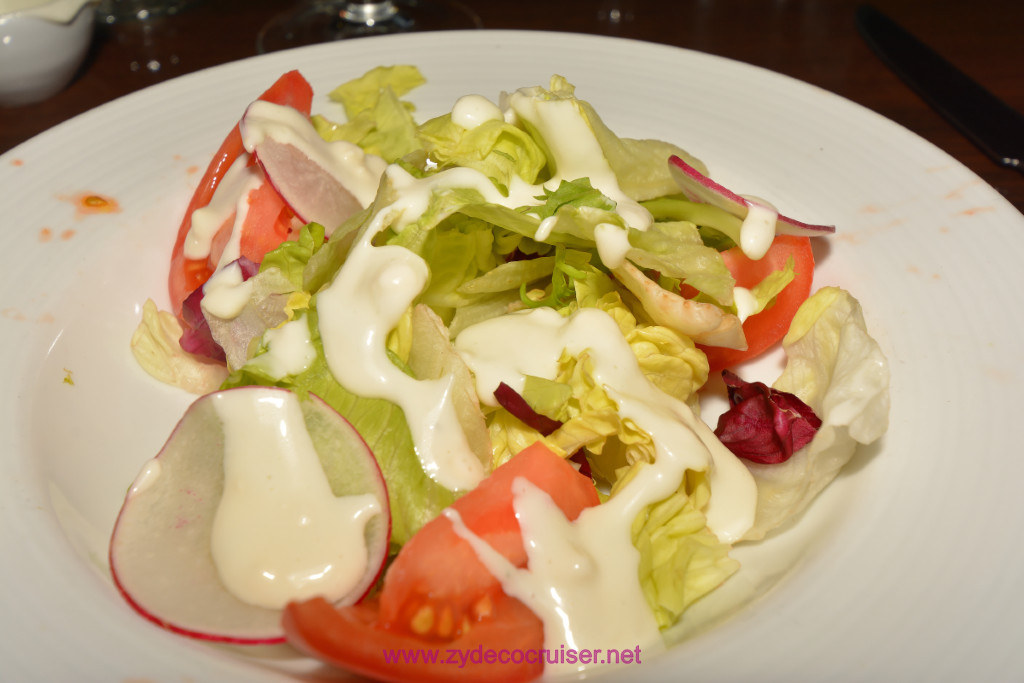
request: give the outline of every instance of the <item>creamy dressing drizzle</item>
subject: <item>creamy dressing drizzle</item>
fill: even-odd
[[[501,582],[504,592],[526,604],[542,621],[544,628],[544,647],[553,653],[562,647],[577,649],[620,649],[638,645],[651,654],[663,646],[656,621],[646,602],[637,577],[639,553],[630,543],[627,548],[608,541],[609,528],[620,527],[615,518],[621,511],[605,505],[586,509],[575,522],[569,522],[548,494],[522,476],[513,481],[513,506],[523,535],[529,570],[517,568],[464,525],[457,512],[449,508],[444,513],[452,523],[456,534],[468,541],[486,568]],[[585,665],[564,663],[552,664],[549,660],[545,666],[545,673],[582,671]]]
[[[607,267],[612,269],[620,267],[625,262],[627,254],[631,247],[628,237],[628,231],[620,226],[607,223],[601,223],[595,227],[594,236],[598,254],[602,261]]]
[[[161,474],[162,470],[162,466],[158,458],[151,458],[145,465],[136,477],[130,488],[129,495],[134,496],[144,491],[154,484]]]
[[[758,301],[749,289],[741,287],[734,287],[733,294],[734,304],[737,310],[736,314],[741,323],[756,312],[758,307]]]
[[[386,354],[386,337],[427,282],[429,274],[425,262],[411,251],[399,246],[372,246],[371,241],[374,234],[385,227],[383,219],[390,209],[377,216],[375,228],[367,231],[353,247],[350,255],[332,283],[318,294],[319,329],[328,366],[335,378],[349,390],[362,396],[389,400],[402,407],[412,435],[415,449],[424,471],[437,482],[452,490],[471,490],[485,475],[483,465],[470,447],[457,417],[450,392],[451,377],[435,380],[417,380],[408,376],[393,364]],[[417,198],[409,196],[406,201],[415,202]]]
[[[470,130],[490,120],[503,120],[502,110],[495,104],[483,96],[477,95],[467,95],[458,99],[452,108],[451,117],[452,122],[466,130]]]
[[[471,449],[460,426],[449,393],[450,378],[426,381],[416,380],[403,373],[387,358],[384,340],[426,284],[430,274],[425,262],[406,248],[390,245],[375,247],[371,240],[387,227],[400,230],[424,215],[435,192],[468,187],[480,193],[486,202],[513,208],[537,203],[538,188],[514,176],[507,196],[502,194],[484,174],[471,168],[455,168],[419,179],[395,164],[384,172],[398,196],[392,204],[378,211],[354,245],[334,281],[318,294],[319,328],[329,369],[342,386],[362,396],[384,398],[398,404],[405,412],[420,463],[431,478],[452,490],[470,490],[485,476],[483,466]]]
[[[533,238],[542,242],[547,240],[551,234],[558,221],[557,216],[549,216],[541,221]]]
[[[259,187],[262,181],[259,171],[248,164],[248,157],[241,157],[230,166],[218,184],[210,201],[207,205],[193,211],[190,226],[183,245],[184,257],[194,260],[206,259],[211,253],[213,239],[227,220],[234,214],[235,218],[231,228],[231,234],[219,261],[218,268],[235,260],[240,256],[240,243],[241,227],[248,212],[249,202],[249,193]]]
[[[637,576],[639,556],[631,541],[631,522],[647,506],[676,492],[687,469],[707,471],[713,494],[707,510],[708,525],[723,542],[736,542],[753,523],[757,491],[749,471],[683,403],[660,391],[646,379],[612,317],[598,309],[581,309],[565,319],[552,309],[542,308],[492,319],[463,330],[455,346],[476,376],[479,395],[494,403],[493,390],[502,381],[521,391],[526,373],[553,380],[562,349],[574,354],[589,352],[596,378],[616,403],[621,414],[652,436],[655,445],[656,461],[644,467],[605,504],[584,510],[576,521],[569,524],[545,495],[519,483],[514,500],[529,558],[528,571],[503,566],[476,541],[474,548],[509,593],[521,599],[544,620],[547,646],[575,643],[585,647],[626,647],[629,642],[648,647],[660,644],[656,623],[642,595]]]
[[[308,324],[304,315],[280,326],[266,331],[263,337],[267,350],[247,363],[247,367],[261,370],[269,376],[278,380],[290,375],[299,375],[310,367],[316,359],[316,349],[312,341]]]
[[[387,164],[382,158],[365,152],[355,144],[342,140],[327,142],[317,132],[307,117],[296,109],[258,99],[250,105],[240,125],[243,145],[248,152],[252,153],[256,146],[269,137],[279,143],[292,145],[321,167],[328,170],[359,202],[364,208],[372,202],[376,194],[380,178]]]
[[[779,213],[765,201],[746,198],[747,202],[747,213],[742,222],[740,232],[740,247],[744,254],[753,260],[758,260],[764,257],[771,245],[776,234],[776,223]]]
[[[254,284],[251,279],[245,281],[240,265],[236,262],[231,262],[217,270],[203,286],[203,297],[199,303],[203,311],[219,318],[231,320],[238,316],[250,300]]]
[[[373,494],[334,497],[305,425],[301,408],[295,395],[272,389],[243,391],[225,391],[214,395],[214,405],[224,429],[224,492],[213,521],[211,550],[218,573],[228,591],[246,603],[273,609],[283,608],[288,601],[322,595],[331,601],[341,599],[358,584],[367,570],[368,556],[364,534],[365,524],[382,510],[381,504]]]
[[[554,161],[556,178],[546,184],[547,188],[555,189],[562,179],[571,181],[581,178],[589,178],[592,186],[617,203],[616,211],[624,220],[627,226],[644,231],[654,222],[650,212],[622,191],[616,177],[579,105],[575,100],[537,99],[534,89],[523,89],[508,96],[509,108],[518,118],[526,121],[536,128],[547,145]]]

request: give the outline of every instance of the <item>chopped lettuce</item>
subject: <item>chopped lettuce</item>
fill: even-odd
[[[317,352],[315,361],[301,374],[278,379],[261,371],[257,364],[247,365],[232,373],[224,383],[223,388],[256,384],[289,388],[302,395],[309,393],[317,395],[349,421],[362,436],[376,458],[387,483],[392,519],[392,544],[401,546],[424,524],[432,519],[455,499],[455,495],[429,478],[423,470],[413,447],[413,443],[402,409],[387,400],[361,397],[347,390],[336,381],[327,366],[319,336],[314,297],[313,306],[305,312],[312,342]]]
[[[555,216],[562,207],[572,207],[576,208],[587,207],[595,208],[604,211],[614,211],[615,203],[591,185],[591,181],[587,178],[571,180],[562,179],[555,190],[544,189],[543,196],[537,196],[544,201],[540,206],[529,208],[529,212],[534,214],[543,219]]]
[[[347,119],[346,123],[333,123],[321,115],[312,116],[312,121],[317,132],[327,141],[344,140],[360,145],[366,152],[376,154],[391,162],[419,149],[420,143],[417,137],[417,125],[412,115],[413,105],[401,97],[426,81],[416,67],[400,65],[389,67],[377,67],[361,77],[345,83],[329,93],[329,98],[343,104]]]
[[[142,318],[131,339],[130,346],[135,359],[146,372],[159,381],[178,387],[195,394],[204,394],[216,390],[227,374],[227,370],[222,364],[198,357],[183,350],[179,342],[183,332],[182,326],[172,313],[158,310],[152,299],[147,299],[143,307]]]
[[[361,397],[347,390],[336,381],[327,366],[319,333],[315,293],[304,292],[305,296],[291,296],[288,300],[296,310],[289,309],[292,317],[306,322],[311,343],[316,351],[315,360],[302,373],[281,377],[267,371],[259,359],[267,347],[262,344],[251,346],[250,360],[234,371],[223,384],[223,388],[253,384],[287,387],[301,394],[314,393],[352,423],[373,451],[387,482],[392,515],[392,541],[397,546],[404,544],[418,529],[454,500],[455,495],[429,478],[423,470],[413,447],[412,439],[401,408],[385,400]],[[307,281],[309,277],[302,267],[310,268],[315,256],[329,248],[322,240],[322,227],[312,224],[305,227],[297,240],[285,243],[267,255],[258,278],[265,272],[271,272],[294,283]],[[412,354],[410,345],[414,336],[411,318],[407,316],[398,333],[388,340],[393,342],[391,357],[404,369],[412,373],[406,362]],[[476,433],[476,448],[480,450],[481,425]]]
[[[559,173],[563,173],[562,167],[574,165],[569,161],[577,150],[570,149],[581,144],[593,144],[600,153],[600,159],[588,159],[589,164],[598,169],[604,166],[613,171],[618,186],[627,197],[638,201],[679,192],[678,186],[671,175],[666,160],[674,154],[703,167],[701,163],[683,150],[669,143],[656,140],[636,140],[618,137],[604,123],[590,104],[575,97],[575,87],[563,77],[555,75],[551,79],[547,90],[538,87],[519,90],[520,97],[513,96],[511,106],[516,112],[525,128],[538,138],[549,159],[549,167]],[[590,132],[585,138],[561,137],[557,128],[567,120],[561,117],[578,118]]]
[[[766,276],[763,280],[749,290],[757,304],[752,310],[747,311],[747,315],[753,315],[764,310],[795,278],[795,261],[791,255],[782,269],[774,271]]]
[[[305,283],[304,272],[311,258],[324,245],[325,235],[325,227],[316,223],[310,223],[302,228],[297,239],[284,242],[266,255],[260,265],[261,270],[275,268],[290,281],[296,290],[304,289]]]
[[[546,164],[544,153],[533,138],[524,131],[502,120],[488,120],[472,128],[467,129],[453,122],[450,113],[425,122],[419,127],[418,135],[429,158],[441,168],[456,166],[472,168],[481,172],[493,181],[498,188],[506,192],[516,176],[527,183],[534,184]]]
[[[213,338],[225,353],[228,369],[233,370],[242,366],[252,356],[254,344],[258,344],[265,332],[290,320],[295,300],[296,286],[275,267],[268,267],[261,270],[245,282],[251,293],[242,311],[230,318],[221,318],[204,308],[204,313]]]
[[[729,556],[730,546],[721,542],[707,526],[704,512],[710,497],[710,488],[703,473],[687,471],[683,484],[677,492],[656,504],[648,506],[632,523],[632,540],[640,555],[639,576],[643,593],[661,628],[672,626],[684,611],[697,600],[717,588],[739,569],[739,563]]]
[[[400,97],[425,84],[426,80],[417,67],[410,65],[377,66],[361,76],[341,84],[329,93],[328,98],[344,105],[346,116],[351,120],[366,111],[372,111],[378,104],[383,93],[388,90]]]
[[[620,138],[607,127],[588,102],[582,101],[581,106],[607,159],[617,178],[622,191],[635,200],[640,201],[677,193],[680,189],[671,174],[665,160],[674,155],[682,158],[695,167],[705,169],[704,164],[684,150],[670,143],[659,140]]]
[[[598,478],[610,484],[618,480],[621,469],[639,461],[652,461],[653,445],[648,435],[619,415],[616,404],[593,375],[588,353],[577,356],[564,353],[559,362],[559,371],[554,380],[531,378],[523,387],[523,397],[533,409],[563,424],[546,438],[500,409],[487,416],[496,465],[510,458],[517,448],[542,438],[552,448],[567,455],[585,447],[593,471]],[[657,387],[682,401],[694,401],[697,390],[707,381],[708,369],[706,357],[690,340],[665,327],[639,323],[617,293],[607,285],[603,294],[595,296],[598,285],[591,283],[579,291],[579,297],[613,317],[633,351],[642,372]]]

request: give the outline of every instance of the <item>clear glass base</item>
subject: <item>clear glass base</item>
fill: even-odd
[[[124,22],[142,21],[143,22],[177,14],[196,2],[196,0],[99,0],[95,4],[97,21],[101,24],[118,24]]]
[[[315,0],[302,3],[300,7],[277,16],[261,29],[257,37],[257,51],[263,53],[305,45],[367,36],[418,31],[482,28],[482,24],[478,16],[471,10],[455,0],[387,0],[372,2],[352,0]]]

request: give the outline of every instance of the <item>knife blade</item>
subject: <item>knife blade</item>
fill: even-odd
[[[1024,115],[1009,106],[873,6],[864,4],[856,9],[856,24],[864,40],[883,62],[923,99],[998,164],[1024,171]]]

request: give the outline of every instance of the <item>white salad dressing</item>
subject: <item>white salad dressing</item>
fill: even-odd
[[[549,216],[541,221],[534,236],[534,239],[542,242],[547,240],[551,234],[558,221],[557,216]]]
[[[470,130],[490,120],[503,120],[503,115],[501,109],[487,98],[480,95],[467,95],[458,99],[453,106],[451,113],[451,121],[466,130]]]
[[[736,315],[742,324],[749,316],[756,313],[759,305],[757,299],[749,289],[741,287],[734,287],[733,292],[733,299],[737,311]]]
[[[399,230],[420,218],[429,207],[433,194],[449,189],[474,189],[488,202],[512,208],[536,204],[540,189],[514,176],[504,196],[487,176],[475,169],[458,167],[418,179],[397,165],[388,166],[385,175],[398,197],[392,204],[379,210],[359,237],[334,281],[318,294],[319,329],[328,366],[339,383],[359,395],[390,400],[403,408],[413,437],[416,452],[425,471],[434,480],[452,490],[471,490],[485,475],[483,466],[468,444],[449,394],[450,378],[424,381],[412,379],[387,359],[385,338],[427,283],[429,272],[426,263],[411,251],[399,246],[373,246],[372,238],[389,226]]]
[[[491,319],[463,330],[455,345],[477,378],[479,397],[493,404],[493,391],[501,381],[521,391],[525,374],[553,379],[563,348],[574,354],[589,352],[595,376],[618,406],[620,414],[651,435],[655,445],[656,461],[644,467],[605,504],[586,509],[570,524],[545,495],[521,484],[513,500],[529,557],[529,568],[522,570],[503,565],[477,541],[470,539],[482,560],[501,581],[506,592],[521,599],[543,619],[547,646],[584,642],[586,647],[625,647],[628,642],[650,647],[660,644],[657,625],[643,597],[638,580],[639,555],[631,541],[631,524],[640,511],[677,491],[687,469],[707,471],[713,494],[707,510],[708,527],[725,543],[737,542],[753,523],[757,497],[756,486],[748,470],[683,403],[659,390],[645,378],[633,353],[610,315],[598,309],[582,309],[565,318],[552,309],[541,308]]]
[[[548,494],[521,476],[513,481],[514,508],[523,536],[529,569],[517,568],[464,525],[456,511],[449,508],[442,513],[452,522],[456,534],[468,541],[485,567],[499,580],[505,593],[522,601],[541,619],[544,629],[544,647],[551,653],[564,647],[578,650],[641,647],[646,653],[654,654],[663,644],[655,617],[648,606],[637,578],[639,552],[631,543],[626,547],[608,541],[609,529],[617,530],[616,516],[622,513],[604,505],[585,509],[575,522],[569,522]],[[553,663],[549,658],[545,665],[545,673],[583,670],[584,664]]]
[[[214,395],[216,411],[224,426],[224,492],[213,521],[211,551],[220,578],[230,593],[247,603],[272,609],[282,609],[288,601],[322,595],[329,600],[339,600],[358,585],[367,569],[368,553],[364,536],[365,524],[382,510],[381,504],[373,494],[337,497],[332,492],[306,427],[296,395],[269,388],[258,393],[225,391]]]
[[[129,496],[134,496],[144,491],[154,484],[161,474],[162,470],[162,466],[158,458],[153,458],[146,462],[146,463],[133,482],[129,491]]]
[[[551,308],[539,308],[490,319],[463,330],[455,341],[455,347],[475,375],[478,395],[483,402],[496,406],[494,391],[502,381],[521,393],[526,374],[554,380],[558,360],[563,350],[576,355],[586,351],[590,354],[595,377],[619,405],[619,412],[652,436],[659,453],[663,450],[673,455],[658,460],[650,469],[679,470],[671,475],[681,479],[684,469],[707,470],[713,494],[707,513],[709,526],[723,542],[735,542],[752,525],[756,499],[756,487],[748,470],[738,459],[685,404],[658,389],[644,376],[637,360],[612,317],[600,309],[584,308],[565,318]],[[622,496],[628,486],[615,497]]]
[[[778,212],[764,201],[747,198],[747,213],[742,222],[740,232],[740,247],[744,254],[752,260],[758,260],[764,257],[775,238]]]
[[[278,327],[266,331],[263,336],[263,342],[267,345],[267,350],[246,363],[247,367],[259,370],[278,380],[290,375],[299,375],[310,367],[316,360],[316,349],[313,343],[306,317],[303,315],[298,318],[284,323]]]
[[[628,237],[628,230],[616,225],[608,223],[602,223],[595,226],[594,237],[598,254],[602,261],[608,268],[613,269],[622,266],[631,247]]]
[[[527,88],[517,91],[509,96],[509,107],[519,119],[526,121],[538,130],[554,159],[556,177],[545,185],[550,189],[556,188],[562,179],[570,181],[582,178],[589,178],[592,186],[617,203],[616,210],[629,227],[645,231],[653,221],[650,212],[622,191],[616,177],[579,105],[575,100],[563,99],[543,99],[536,96],[536,89]]]
[[[385,345],[387,335],[425,285],[429,274],[426,264],[419,256],[400,246],[373,247],[371,240],[376,231],[370,229],[353,247],[349,257],[331,284],[318,294],[319,329],[328,367],[340,384],[360,396],[389,399],[403,409],[422,468],[431,478],[452,490],[471,490],[485,475],[483,465],[470,447],[456,414],[450,391],[451,377],[434,380],[417,380],[405,374],[388,358]]]
[[[207,205],[193,211],[189,228],[183,246],[183,253],[186,258],[194,260],[205,259],[211,254],[213,240],[222,226],[234,215],[230,236],[220,257],[218,267],[236,260],[240,254],[241,227],[248,213],[250,192],[258,188],[262,182],[258,170],[247,164],[247,158],[243,157],[236,160],[226,171],[218,184],[210,201]]]
[[[327,142],[317,132],[305,115],[293,108],[261,100],[257,100],[250,105],[239,127],[245,149],[252,154],[256,146],[268,138],[284,144],[292,145],[321,167],[328,170],[341,184],[364,208],[372,203],[377,191],[380,177],[387,164],[382,158],[365,152],[355,144],[342,140]]]
[[[251,279],[245,280],[239,263],[231,262],[217,270],[203,286],[203,297],[200,304],[203,311],[219,318],[226,319],[233,319],[238,316],[248,303],[251,297],[254,285]]]

